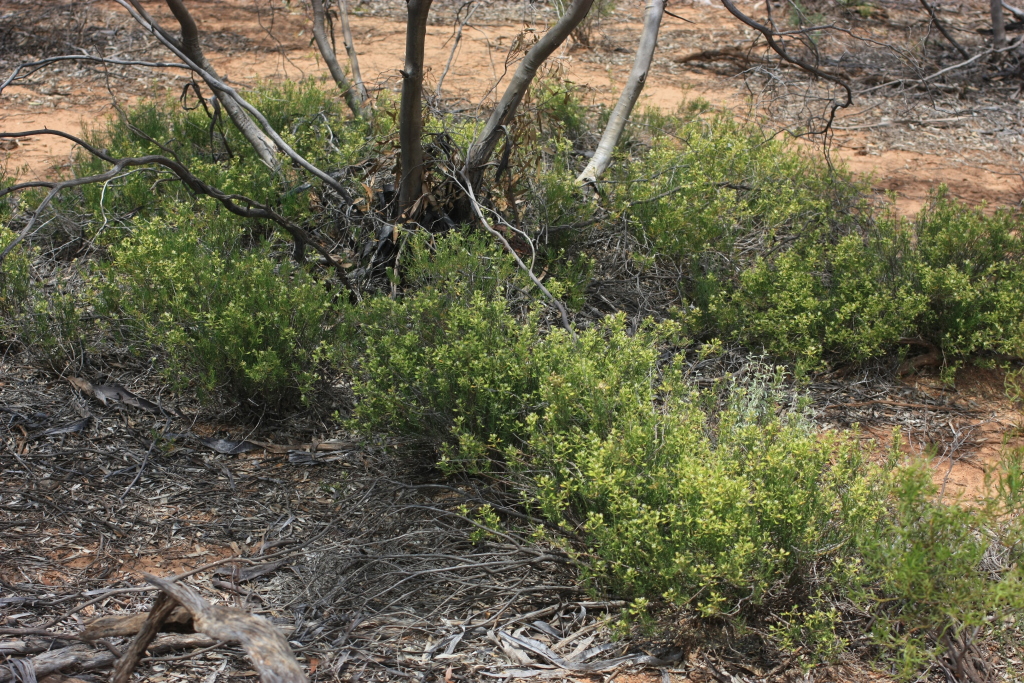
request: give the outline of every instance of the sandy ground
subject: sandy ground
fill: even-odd
[[[1016,206],[1024,196],[1019,155],[996,149],[966,121],[942,124],[946,137],[930,145],[933,128],[911,126],[914,145],[893,144],[886,120],[864,122],[856,116],[863,100],[839,116],[831,153],[859,175],[869,177],[878,192],[894,191],[902,214],[919,210],[936,184],[947,183],[952,194],[974,204]],[[234,37],[207,53],[212,63],[231,83],[247,87],[262,79],[295,79],[326,74],[312,47],[307,17],[298,7],[269,16],[249,0],[197,0],[189,3],[203,31]],[[741,75],[727,75],[689,63],[679,64],[680,57],[700,48],[729,46],[750,33],[741,31],[720,6],[695,4],[673,10],[692,25],[666,16],[654,69],[643,96],[644,104],[671,111],[687,100],[702,97],[718,107],[750,115],[752,98]],[[470,108],[487,107],[506,80],[505,60],[510,47],[524,34],[524,19],[535,35],[543,30],[545,15],[536,13],[508,22],[507,11],[504,21],[485,19],[467,25],[443,83],[443,96]],[[11,131],[50,127],[76,133],[114,112],[104,83],[93,80],[83,87],[73,82],[43,78],[26,87],[9,87],[0,97],[0,130]],[[592,50],[563,48],[550,63],[583,87],[590,101],[613,103],[632,63],[631,49],[640,31],[638,8],[627,6],[603,21]],[[364,76],[375,88],[399,89],[404,45],[404,22],[386,12],[360,17],[358,7],[351,21]],[[25,178],[48,175],[67,163],[71,143],[42,135],[0,154],[9,168]],[[433,92],[454,45],[450,11],[441,8],[428,30],[426,53],[428,86]],[[130,102],[140,96],[179,91],[185,80],[181,74],[154,74],[140,70],[134,83],[118,83],[118,96]],[[167,13],[162,3],[150,2],[151,9],[158,18]],[[740,3],[753,12],[760,3]]]

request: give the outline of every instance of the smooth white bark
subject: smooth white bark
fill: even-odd
[[[665,6],[665,0],[648,0],[645,9],[644,26],[632,69],[622,93],[610,117],[597,149],[589,163],[577,179],[578,183],[583,184],[596,181],[610,165],[614,149],[621,138],[625,126],[645,85],[651,65]]]
[[[325,14],[323,0],[311,0],[313,19],[313,28],[314,40],[320,53],[324,60],[333,79],[345,98],[347,104],[355,116],[363,117],[362,102],[358,92],[349,81],[339,63],[333,47],[327,38],[325,30]]]
[[[348,55],[352,72],[352,78],[359,97],[365,111],[368,95],[364,82],[362,78],[357,55],[355,48],[349,21],[347,0],[339,0],[339,13],[342,24],[344,44]]]

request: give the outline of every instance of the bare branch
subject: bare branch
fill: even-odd
[[[232,98],[247,112],[255,118],[266,133],[281,150],[297,164],[326,183],[347,202],[351,202],[351,197],[342,185],[334,178],[309,162],[284,141],[261,112],[246,101],[237,91],[221,81],[216,75],[203,68],[184,53],[176,40],[160,27],[143,11],[138,11],[135,6],[139,0],[112,0],[128,10],[133,18],[162,42],[181,60],[200,75],[211,89],[224,95],[221,101]]]
[[[39,216],[61,190],[88,184],[106,181],[117,176],[124,168],[152,165],[162,166],[170,170],[195,194],[208,196],[218,201],[230,212],[242,217],[272,220],[290,234],[296,244],[295,259],[301,262],[303,245],[310,245],[334,268],[342,282],[348,289],[352,289],[342,266],[326,247],[318,242],[309,232],[272,209],[250,198],[235,194],[227,194],[196,177],[179,161],[158,155],[117,159],[74,136],[60,131],[35,130],[16,133],[0,133],[0,139],[24,137],[45,134],[53,134],[70,140],[80,145],[92,154],[114,165],[112,169],[101,174],[59,182],[35,181],[20,184],[0,190],[0,197],[31,187],[50,187],[50,192],[36,208],[24,229],[0,253],[0,263],[22,241],[31,234]]]
[[[314,39],[320,53],[328,67],[329,72],[342,93],[349,107],[355,116],[359,118],[363,117],[363,105],[358,92],[348,80],[338,61],[335,51],[328,40],[324,29],[325,19],[323,0],[311,0],[313,19],[313,27]]]
[[[576,340],[576,335],[569,321],[566,309],[560,300],[553,296],[534,273],[531,268],[526,265],[501,233],[493,228],[486,219],[476,198],[472,185],[467,176],[463,172],[462,177],[465,182],[462,186],[476,216],[486,231],[499,240],[508,252],[514,259],[517,265],[552,303],[560,313],[562,325],[572,338]]]
[[[354,83],[363,104],[364,108],[367,106],[368,94],[360,72],[358,57],[355,48],[350,25],[348,13],[348,5],[347,0],[339,0],[339,13],[342,26],[344,43],[349,59]]]
[[[608,123],[593,157],[576,181],[581,184],[596,181],[610,165],[613,151],[619,140],[646,81],[656,47],[659,30],[664,11],[665,0],[648,0],[646,4],[643,30],[633,66],[618,102],[612,112]]]
[[[935,26],[946,39],[965,59],[970,57],[969,53],[959,44],[947,30],[945,26],[940,20],[935,10],[927,0],[919,0],[929,14]]]
[[[484,169],[502,136],[503,129],[510,123],[539,68],[569,36],[585,17],[590,10],[594,0],[573,0],[561,18],[527,53],[519,65],[503,95],[484,128],[469,150],[463,173],[474,187],[478,188],[482,180]]]
[[[853,101],[852,90],[846,81],[838,76],[834,75],[789,54],[783,43],[775,39],[783,35],[775,30],[758,22],[742,12],[733,4],[732,0],[721,0],[724,7],[739,20],[762,34],[770,48],[774,51],[783,59],[797,66],[809,74],[834,83],[842,87],[846,94],[845,102],[833,101],[825,128],[822,132],[827,132],[834,121],[837,109],[848,107]]]
[[[454,42],[452,47],[445,67],[438,81],[435,92],[435,97],[440,98],[441,96],[443,82],[450,69],[461,42],[464,28],[469,22],[475,12],[480,5],[475,3],[474,0],[469,0],[456,11],[456,28],[454,36]],[[465,19],[459,21],[459,17],[464,9],[469,7]]]
[[[163,62],[153,62],[134,60],[123,60],[112,58],[106,58],[89,55],[63,55],[48,58],[28,63],[19,64],[8,78],[0,84],[0,94],[7,87],[30,76],[40,69],[52,64],[67,61],[87,61],[105,64],[127,66],[143,66],[153,68],[178,68],[192,70],[187,65],[179,63]],[[22,75],[22,71],[26,69],[32,70]]]

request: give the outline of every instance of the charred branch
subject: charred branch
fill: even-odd
[[[342,266],[329,250],[302,227],[268,207],[250,198],[241,195],[225,193],[198,178],[177,160],[159,155],[118,159],[74,136],[63,132],[45,129],[13,133],[0,133],[0,139],[25,137],[46,134],[57,135],[78,144],[91,154],[113,165],[111,169],[101,174],[59,182],[35,181],[13,185],[0,191],[0,197],[22,190],[37,187],[45,187],[51,189],[33,212],[25,227],[0,253],[0,263],[22,241],[31,234],[42,212],[62,190],[88,184],[105,182],[115,177],[127,168],[157,165],[170,170],[195,194],[208,196],[220,202],[227,210],[236,215],[247,218],[268,219],[276,223],[290,235],[295,243],[297,260],[301,260],[302,246],[310,245],[334,268],[343,284],[351,290],[350,284]]]

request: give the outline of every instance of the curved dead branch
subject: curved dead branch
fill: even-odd
[[[307,683],[307,678],[285,639],[267,620],[238,609],[209,604],[192,589],[187,586],[147,574],[142,574],[147,581],[160,589],[192,614],[196,630],[218,640],[237,643],[245,649],[263,683]]]
[[[826,133],[832,126],[838,109],[850,106],[853,101],[853,93],[848,83],[840,77],[823,70],[790,54],[783,43],[775,38],[783,36],[773,29],[758,22],[738,9],[731,0],[721,0],[723,6],[735,17],[748,26],[759,32],[765,39],[770,48],[786,61],[791,63],[811,75],[836,84],[843,88],[846,96],[844,102],[833,100],[825,127],[820,133]]]
[[[178,68],[192,70],[186,65],[181,63],[167,62],[153,62],[137,60],[124,60],[113,58],[106,58],[89,55],[62,55],[47,58],[33,62],[19,64],[7,79],[0,83],[0,93],[10,85],[27,78],[48,65],[65,61],[85,61],[120,66],[141,66],[153,68]],[[22,74],[22,70],[32,69],[26,73]]]
[[[59,182],[35,181],[13,185],[0,191],[0,197],[29,188],[40,187],[51,188],[49,192],[36,208],[25,227],[0,253],[0,264],[19,243],[32,234],[32,230],[42,212],[63,189],[107,181],[117,176],[126,168],[154,165],[161,166],[171,171],[195,194],[208,196],[218,201],[230,212],[242,217],[272,220],[289,233],[296,245],[296,260],[301,261],[303,245],[310,245],[334,268],[343,284],[351,291],[351,286],[342,266],[325,246],[321,245],[309,232],[272,209],[250,198],[241,195],[225,193],[193,175],[186,167],[176,160],[160,155],[126,158],[116,158],[75,136],[59,131],[44,129],[12,133],[0,133],[0,139],[25,137],[48,134],[57,135],[78,144],[91,154],[113,165],[113,168],[101,174]]]
[[[531,280],[558,310],[561,318],[562,327],[569,333],[572,338],[576,340],[576,335],[569,321],[565,305],[547,289],[535,274],[531,268],[526,265],[501,233],[494,229],[489,223],[483,213],[479,203],[476,199],[472,184],[467,176],[463,172],[462,177],[465,184],[460,183],[470,203],[474,213],[486,231],[499,240],[508,252],[514,259],[517,265]]]

